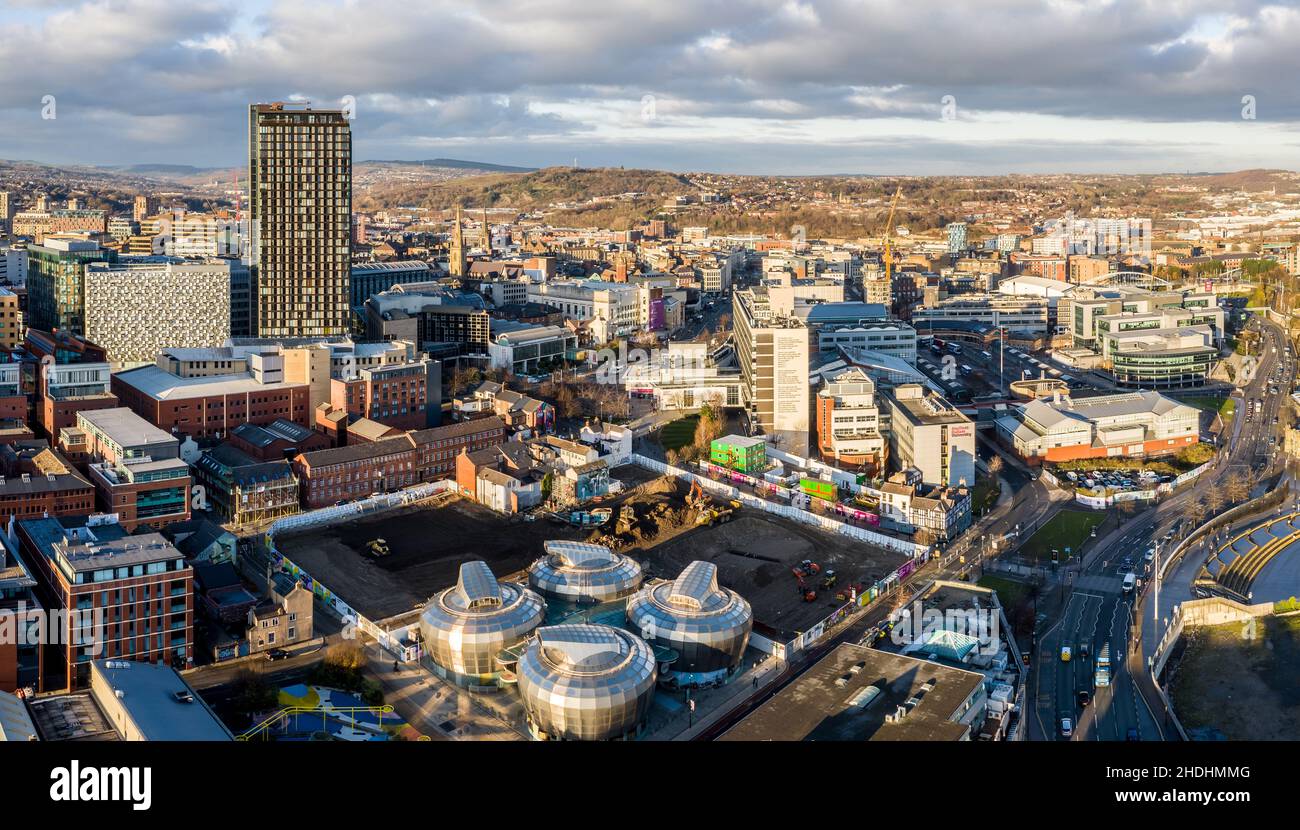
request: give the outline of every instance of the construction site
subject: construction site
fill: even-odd
[[[697,486],[664,475],[640,482],[586,512],[609,516],[600,526],[576,525],[555,517],[504,516],[450,493],[403,509],[276,538],[279,551],[369,619],[380,620],[413,610],[438,590],[454,583],[461,562],[481,558],[502,578],[515,578],[540,554],[547,539],[592,541],[640,560],[650,577],[674,578],[687,564],[697,559],[716,563],[722,581],[753,603],[757,623],[785,633],[803,630],[846,601],[850,587],[868,585],[894,571],[906,557],[728,500],[709,497]]]

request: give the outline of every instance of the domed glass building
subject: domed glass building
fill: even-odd
[[[581,542],[552,540],[545,543],[546,554],[529,567],[529,585],[547,598],[576,603],[601,603],[613,601],[633,593],[640,587],[643,577],[640,565],[628,557],[612,552],[608,547]]]
[[[739,667],[752,630],[753,618],[751,606],[738,593],[718,586],[716,565],[695,560],[675,580],[654,582],[645,586],[628,601],[626,612],[629,627],[653,645],[669,648],[677,652],[677,658],[661,676],[661,682],[674,687],[721,685]]]
[[[657,668],[653,651],[647,643],[628,631],[597,624],[568,624],[539,628],[517,663],[518,689],[528,716],[529,727],[534,737],[543,740],[611,740],[634,736],[644,723],[652,703],[656,684]]]
[[[503,650],[521,644],[544,620],[546,605],[542,597],[526,587],[512,583],[499,583],[485,561],[472,561],[461,565],[457,583],[434,596],[423,609],[419,623],[424,648],[439,674],[463,686],[489,686],[495,684],[502,669],[499,656]]]

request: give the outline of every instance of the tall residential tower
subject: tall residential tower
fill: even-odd
[[[301,103],[252,104],[249,121],[249,151],[251,263],[255,268],[254,323],[257,337],[301,337],[339,335],[349,333],[350,232],[351,228],[351,132],[345,113],[335,110],[314,110]]]

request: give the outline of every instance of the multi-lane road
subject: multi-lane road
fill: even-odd
[[[1159,638],[1171,603],[1191,598],[1191,582],[1198,568],[1189,560],[1168,573],[1174,583],[1163,585],[1160,612],[1155,614],[1153,585],[1154,564],[1147,552],[1158,546],[1162,554],[1172,551],[1182,536],[1193,529],[1184,508],[1239,471],[1253,487],[1278,469],[1280,452],[1271,440],[1283,427],[1273,423],[1295,381],[1295,363],[1288,355],[1287,340],[1279,327],[1261,320],[1253,324],[1262,331],[1262,346],[1255,373],[1239,394],[1233,429],[1212,471],[1098,541],[1075,568],[1062,570],[1057,588],[1066,597],[1060,617],[1044,624],[1035,672],[1038,738],[1061,737],[1060,718],[1070,718],[1074,727],[1072,740],[1163,740],[1166,736],[1147,678],[1131,674],[1144,671],[1145,659]],[[1092,683],[1096,656],[1104,642],[1110,642],[1112,686],[1096,688]],[[1123,575],[1131,570],[1139,579],[1139,587],[1129,593],[1123,590]],[[1088,705],[1081,707],[1078,694],[1082,689],[1095,697]],[[1061,661],[1061,646],[1071,647],[1072,660]],[[1186,555],[1203,557],[1207,549],[1197,546]],[[1083,643],[1090,645],[1088,658],[1080,654]],[[1139,642],[1135,623],[1143,623]],[[1258,401],[1249,418],[1251,400]]]

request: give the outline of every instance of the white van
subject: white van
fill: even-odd
[[[1126,574],[1123,581],[1122,589],[1124,593],[1131,593],[1135,585],[1136,578],[1134,573],[1132,572]]]

